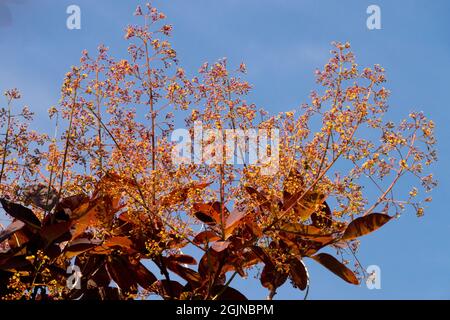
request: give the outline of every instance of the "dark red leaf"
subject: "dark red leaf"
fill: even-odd
[[[180,264],[187,264],[196,265],[197,263],[197,261],[191,256],[183,254],[175,254],[167,257],[166,259],[170,261],[176,262]]]
[[[5,239],[9,238],[12,234],[21,229],[24,227],[25,223],[19,220],[15,220],[10,224],[9,223],[8,227],[0,232],[0,243],[4,241]]]
[[[281,226],[280,231],[293,234],[300,236],[304,239],[315,239],[325,237],[333,237],[333,234],[327,233],[322,230],[322,229],[312,225],[307,225],[300,223],[286,223]]]
[[[105,294],[104,296],[105,300],[120,300],[121,298],[121,296],[118,288],[112,287],[106,287],[105,290]]]
[[[332,213],[330,208],[326,201],[323,203],[324,207],[322,210],[314,212],[311,215],[311,220],[314,226],[322,229],[330,227],[332,224]]]
[[[94,270],[90,271],[94,274],[90,277],[89,281],[94,281],[97,287],[106,287],[110,284],[111,280],[108,273],[106,269],[106,264],[102,263],[97,263]],[[89,274],[85,269],[83,273]]]
[[[212,243],[211,248],[217,252],[221,252],[228,248],[231,242],[229,241],[216,241]]]
[[[349,283],[357,285],[359,282],[357,278],[353,272],[331,255],[325,253],[321,253],[310,257],[325,267],[344,280]]]
[[[215,220],[211,217],[200,211],[199,211],[195,213],[196,218],[202,222],[208,224],[215,224]]]
[[[85,238],[80,238],[73,241],[72,241],[66,246],[65,251],[66,256],[70,258],[75,256],[79,254],[92,249],[96,247],[101,244],[101,241],[97,240],[93,240]]]
[[[343,236],[342,236],[341,240],[351,240],[367,234],[372,232],[376,230],[385,224],[393,218],[388,215],[379,213],[374,213],[366,216],[360,217],[352,221],[348,226],[345,231]]]
[[[132,267],[130,263],[126,259],[126,257],[111,257],[108,261],[106,265],[107,270],[112,280],[120,287],[123,292],[127,293],[131,293],[137,291],[137,282],[134,276],[129,272],[132,272]]]
[[[102,256],[94,255],[89,255],[81,258],[81,254],[75,258],[75,262],[74,264],[80,267],[81,271],[84,275],[81,279],[82,288],[89,279],[89,278],[95,282],[97,286],[105,286],[110,283],[111,279],[106,269],[105,264],[106,259]],[[91,277],[87,275],[94,275]]]
[[[208,276],[209,275],[214,273],[218,270],[220,263],[220,261],[223,257],[223,252],[219,252],[221,253],[215,251],[210,248],[210,249],[205,252],[201,259],[199,263],[198,271],[202,278],[206,280]]]
[[[156,289],[159,295],[160,295],[165,299],[175,298],[179,298],[183,291],[183,287],[179,282],[171,280],[172,281],[162,280],[158,280],[156,284]]]
[[[13,234],[10,237],[8,241],[9,246],[11,249],[18,250],[25,247],[23,246],[31,240],[31,239],[35,237],[35,233],[33,231],[35,230],[30,230],[26,224],[23,228],[17,231]]]
[[[0,261],[0,269],[14,272],[32,267],[32,263],[28,260],[27,260],[25,255],[22,255],[18,256],[13,256],[7,259],[1,260]]]
[[[173,272],[175,273],[188,282],[191,286],[195,288],[196,287],[202,282],[202,280],[199,274],[195,271],[189,268],[187,268],[183,266],[178,263],[172,261],[172,262],[167,263],[167,267]]]
[[[289,261],[290,267],[290,276],[293,283],[301,290],[305,290],[308,284],[308,275],[306,267],[303,262],[300,259],[294,258]]]
[[[220,219],[221,205],[218,201],[213,203],[195,203],[193,206],[194,214],[197,218],[198,220],[209,225],[220,224]]]
[[[287,273],[280,271],[278,271],[272,263],[268,263],[270,264],[265,264],[265,265],[261,274],[260,280],[262,285],[266,288],[268,288],[271,292],[275,292],[277,288],[284,284],[287,279],[288,275]]]
[[[213,288],[212,293],[213,291],[213,296],[218,295],[219,295],[217,299],[220,300],[226,300],[243,301],[247,300],[247,299],[242,293],[237,290],[233,288],[228,286],[226,287],[223,285],[218,285]]]
[[[194,237],[193,242],[196,244],[205,244],[214,241],[219,240],[220,238],[216,233],[212,231],[207,230],[201,232]]]
[[[140,262],[136,267],[135,265],[133,269],[135,273],[134,276],[135,278],[137,283],[143,288],[147,290],[150,290],[151,286],[157,281],[157,279],[151,271],[150,271]]]
[[[54,244],[49,244],[45,251],[46,256],[47,256],[51,259],[53,259],[58,257],[61,255],[62,251],[61,246],[60,248],[59,244],[56,244],[52,243]]]
[[[241,211],[235,208],[229,215],[226,220],[225,225],[225,237],[228,238],[239,225],[243,222],[243,218],[244,218],[247,212],[245,211]]]
[[[35,228],[39,228],[41,227],[41,223],[39,219],[38,219],[31,209],[25,207],[19,204],[14,203],[3,198],[0,201],[2,205],[4,210],[11,216],[15,218],[24,222],[30,226]]]
[[[119,247],[130,250],[132,248],[133,244],[133,243],[128,237],[120,236],[113,236],[113,237],[106,239],[102,245],[108,247]]]
[[[281,239],[286,243],[295,254],[299,254],[303,257],[312,255],[322,248],[336,241],[333,235],[304,235],[291,232],[280,231],[278,234]]]
[[[264,249],[258,246],[253,246],[252,245],[251,250],[260,260],[260,261],[265,263],[266,264],[272,264],[272,262],[270,258],[267,254]]]
[[[49,243],[54,242],[52,241],[56,240],[65,234],[70,232],[70,230],[72,223],[71,221],[64,221],[66,222],[62,222],[44,226],[40,231],[40,235]]]
[[[84,203],[88,203],[89,199],[86,195],[80,194],[79,195],[75,195],[64,198],[58,203],[55,209],[55,213],[60,211],[65,212],[64,208],[65,209],[69,209],[67,211],[69,214],[79,207]]]
[[[103,197],[93,199],[88,202],[83,202],[80,206],[73,210],[71,217],[72,220],[75,220],[74,227],[72,231],[72,240],[84,233],[87,228],[95,226],[101,223],[101,221],[108,219],[108,220],[114,216],[114,212],[107,212],[106,204],[105,202]]]

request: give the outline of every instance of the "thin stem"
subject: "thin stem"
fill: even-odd
[[[371,207],[364,212],[363,216],[365,216],[371,213],[385,198],[388,194],[388,193],[392,191],[393,188],[397,182],[404,173],[404,169],[403,167],[398,170],[398,171],[396,176],[389,186],[385,191]],[[414,145],[416,138],[416,133],[414,133],[410,144],[410,148],[406,157],[404,161],[407,161],[411,155],[413,145]]]
[[[157,257],[157,261],[155,261],[156,264],[160,270],[161,274],[163,274],[166,279],[166,280],[168,283],[168,291],[170,298],[170,299],[174,299],[174,293],[171,285],[170,282],[171,281],[169,273],[163,261],[162,255],[161,255]]]
[[[233,280],[237,274],[237,271],[235,271],[231,276],[229,280],[225,283],[223,287],[212,299],[213,300],[217,300],[227,289],[230,285]]]
[[[230,114],[230,118],[233,131],[235,132],[236,128],[235,117],[234,119],[235,114],[234,109],[231,103],[232,98],[231,95],[231,87],[229,79],[227,80],[228,92],[228,99],[230,103],[230,108],[229,106]],[[239,149],[241,158],[242,159],[244,168],[248,167],[247,166],[245,162],[244,154],[240,144],[239,142],[237,145]]]
[[[4,148],[3,152],[1,169],[0,174],[0,186],[1,184],[4,172],[5,164],[7,155],[9,140],[9,134],[11,122],[11,106],[12,98],[9,98],[8,103],[8,109],[7,126],[5,136],[4,144]]]
[[[56,121],[55,128],[53,146],[54,144],[54,148],[52,151],[52,155],[50,156],[50,160],[54,163],[51,163],[51,167],[49,179],[48,184],[47,196],[46,201],[46,207],[48,206],[48,202],[50,199],[50,195],[53,182],[54,169],[56,165],[55,160],[56,160],[55,151],[57,148],[57,143],[56,145],[58,131],[59,121],[59,115],[60,114],[56,113]],[[52,217],[52,221],[53,219],[55,217]],[[47,209],[46,212],[47,214]]]
[[[127,189],[126,193],[134,200],[138,203],[143,206],[143,207],[148,213],[153,214],[153,211],[149,207],[146,201],[141,187],[138,181],[136,176],[131,167],[130,170],[131,177],[135,185],[141,200],[135,198]],[[111,139],[119,152],[121,157],[126,161],[128,160],[118,142],[112,133],[100,118],[101,124],[106,133]],[[172,230],[177,232],[180,231],[169,223],[161,216],[161,219],[163,223]],[[191,244],[205,252],[205,250],[200,245],[196,244],[188,238],[183,236],[183,238]],[[97,113],[89,108],[87,109],[92,113],[94,117],[97,117]],[[129,162],[124,162],[127,163]]]
[[[328,165],[316,178],[310,186],[299,195],[293,195],[290,200],[293,199],[296,201],[289,201],[292,203],[288,207],[284,209],[283,213],[279,216],[270,224],[263,230],[267,231],[280,221],[294,206],[308,194],[325,175],[337,161],[346,150],[348,146],[352,140],[364,117],[364,114],[362,113],[359,118],[352,130],[351,135],[347,138],[344,146],[342,146],[340,150],[334,158]],[[368,93],[365,98],[365,102],[369,99],[372,92],[372,88],[374,84],[373,80],[369,87]]]
[[[220,166],[220,202],[221,206],[220,211],[220,228],[221,226],[222,239],[225,240],[225,214],[224,216],[225,209],[225,205],[224,203],[225,199],[225,195],[224,176],[225,176],[224,171],[224,167],[223,162]]]
[[[102,139],[101,126],[100,122],[101,118],[101,108],[99,87],[98,82],[99,84],[99,72],[98,67],[97,65],[96,72],[96,102],[98,118],[97,120],[98,130],[97,128],[98,140],[98,148],[99,164],[100,172],[102,171],[103,167],[103,156]]]
[[[305,295],[303,300],[307,300],[309,293],[310,285],[308,280],[308,283],[306,289]]]
[[[76,105],[77,91],[75,88],[74,95],[72,101],[72,106],[70,115],[69,120],[69,126],[67,131],[65,148],[64,153],[62,165],[62,169],[59,189],[58,198],[60,198],[62,191],[64,179],[64,174],[66,166],[67,158],[70,145],[70,140],[73,123],[73,118]]]
[[[328,152],[329,144],[331,139],[332,133],[332,129],[330,126],[327,131],[327,138],[326,145],[323,156],[322,156],[319,168],[317,172],[317,176],[319,176],[323,166],[324,165],[326,156]],[[343,63],[340,59],[339,68],[337,82],[336,90],[332,106],[335,107],[337,103],[338,96],[341,89],[342,77],[342,69]],[[342,56],[342,48],[340,51],[340,55]]]
[[[151,141],[152,151],[151,155],[152,177],[152,205],[154,210],[156,203],[156,182],[155,178],[156,160],[156,147],[155,128],[156,114],[154,111],[154,101],[153,90],[151,84],[151,77],[150,60],[148,46],[147,41],[143,39],[144,44],[145,48],[146,58],[147,82],[148,90],[149,102],[151,117]]]
[[[336,156],[324,170],[319,174],[311,185],[305,190],[299,195],[301,196],[294,195],[291,197],[298,197],[297,201],[293,201],[287,208],[285,208],[283,213],[279,216],[268,226],[263,230],[268,230],[281,220],[298,202],[304,198],[306,194],[308,194],[325,175],[337,161],[347,148],[343,146]],[[351,134],[347,142],[346,146],[350,143],[360,124],[362,119],[360,119],[357,123],[353,129]]]

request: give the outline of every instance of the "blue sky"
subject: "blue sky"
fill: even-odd
[[[174,0],[152,2],[167,15],[175,29],[172,42],[186,71],[193,74],[203,62],[227,57],[230,63],[236,65],[243,61],[248,65],[248,81],[254,85],[254,91],[248,99],[273,112],[290,110],[307,101],[310,90],[314,87],[314,70],[326,64],[331,41],[350,41],[360,66],[380,64],[387,70],[388,87],[391,91],[389,119],[396,120],[414,110],[422,110],[436,122],[438,142],[439,163],[432,169],[441,184],[433,193],[434,201],[429,207],[424,218],[418,219],[411,210],[375,233],[363,238],[359,258],[363,265],[379,264],[382,272],[382,290],[369,290],[364,286],[350,286],[317,264],[307,261],[312,282],[309,299],[450,299],[450,215],[446,192],[450,188],[449,169],[450,108],[447,95],[450,90],[450,2],[444,0],[426,1],[384,1],[280,0],[276,1],[256,0]],[[24,104],[28,104],[37,115],[36,128],[50,131],[46,116],[47,107],[57,104],[62,78],[71,65],[78,64],[82,49],[93,51],[102,42],[110,48],[115,57],[126,56],[126,43],[123,39],[123,30],[126,25],[135,21],[132,15],[137,4],[145,1],[93,0],[0,0],[0,91],[16,86],[21,90]],[[260,288],[259,281],[251,278],[247,280],[236,279],[236,285],[251,298],[264,298],[267,293]],[[82,30],[67,30],[66,25],[66,9],[71,3],[81,6]],[[382,29],[369,31],[366,27],[366,7],[375,3],[381,7]],[[278,298],[291,299],[302,298],[304,294],[286,285],[279,290]]]

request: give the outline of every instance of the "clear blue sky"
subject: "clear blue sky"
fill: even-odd
[[[331,41],[350,41],[360,65],[382,64],[387,71],[388,82],[386,86],[392,91],[390,117],[395,120],[413,110],[422,110],[436,122],[440,162],[433,169],[440,182],[440,187],[433,193],[434,201],[420,220],[410,211],[373,234],[363,238],[359,259],[365,265],[378,264],[382,271],[382,290],[369,290],[364,286],[350,286],[320,266],[308,261],[312,283],[309,299],[433,299],[450,299],[450,215],[448,202],[450,150],[448,141],[450,137],[450,110],[448,95],[450,91],[450,2],[445,0],[421,1],[390,1],[276,0],[232,0],[222,1],[200,0],[173,0],[152,2],[166,14],[175,28],[172,41],[185,68],[193,74],[203,62],[225,57],[236,66],[242,61],[247,64],[250,82],[254,84],[254,91],[249,99],[273,112],[291,110],[307,99],[314,82],[313,71],[323,66],[327,59]],[[126,43],[123,39],[123,27],[135,21],[132,15],[136,5],[146,1],[93,0],[0,0],[0,91],[17,86],[22,92],[24,103],[37,113],[36,128],[51,130],[45,114],[48,107],[58,102],[61,80],[71,65],[78,64],[81,51],[85,48],[93,52],[100,42],[110,47],[114,57],[125,56]],[[68,30],[66,26],[66,7],[71,4],[78,4],[82,11],[82,30]],[[366,7],[371,4],[380,5],[382,15],[382,29],[370,31],[366,28]],[[236,284],[251,298],[264,298],[266,294],[255,279],[245,281],[237,279]],[[292,299],[304,297],[302,293],[286,285],[279,290],[278,298]]]

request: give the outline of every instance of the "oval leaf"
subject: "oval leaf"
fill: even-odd
[[[221,252],[228,248],[228,247],[230,244],[230,242],[228,241],[217,241],[213,243],[212,243],[211,247],[213,250],[217,252]]]
[[[343,237],[342,235],[342,240],[351,240],[356,238],[367,234],[372,232],[376,230],[392,219],[389,215],[378,213],[374,213],[366,216],[360,217],[352,221],[348,226],[345,231]]]
[[[311,257],[313,259],[347,282],[357,285],[359,282],[357,278],[353,272],[335,258],[327,253],[321,253]]]
[[[122,247],[122,248],[130,250],[131,249],[133,244],[131,240],[127,237],[123,236],[113,236],[113,237],[106,239],[104,243],[103,242],[103,246],[110,247]]]
[[[42,237],[47,240],[48,244],[58,239],[65,234],[70,232],[71,227],[72,223],[71,221],[65,221],[67,222],[62,222],[49,225],[43,227],[40,232],[41,237]]]
[[[101,241],[97,240],[92,240],[85,238],[80,238],[70,242],[65,248],[65,255],[69,258],[71,258],[77,255],[92,249],[100,245]]]
[[[277,288],[284,284],[287,279],[288,275],[289,274],[278,271],[272,263],[268,264],[265,264],[265,267],[264,267],[260,277],[261,284],[266,288],[268,288],[271,292],[275,292]]]
[[[220,300],[225,300],[244,301],[248,299],[242,294],[242,293],[235,289],[231,287],[222,285],[218,285],[213,288],[213,295],[217,295],[217,299]]]
[[[17,219],[22,221],[31,226],[36,228],[40,228],[41,227],[41,223],[39,219],[38,219],[31,209],[25,207],[19,204],[14,203],[3,198],[0,201],[4,210],[11,216]]]
[[[225,237],[228,238],[233,232],[243,221],[242,219],[246,216],[246,211],[241,211],[235,208],[232,211],[229,215],[226,220],[225,227]]]
[[[130,271],[133,271],[133,266],[128,262],[126,257],[114,257],[109,260],[106,265],[106,268],[112,280],[118,285],[120,289],[127,293],[131,293],[136,291],[138,282],[132,273],[130,277]]]
[[[155,286],[157,291],[159,295],[165,299],[168,299],[179,298],[183,291],[183,287],[179,282],[171,280],[170,281],[166,280],[158,280]]]
[[[25,223],[19,220],[15,220],[5,229],[0,232],[0,243],[4,241],[6,239],[12,234],[21,229],[24,227]]]
[[[135,272],[134,277],[137,283],[143,288],[149,291],[151,287],[157,280],[156,276],[150,271],[140,262],[138,265],[133,268]]]
[[[167,260],[175,262],[182,264],[186,264],[195,265],[197,264],[197,261],[192,256],[183,254],[175,254],[173,255],[169,255],[171,256],[167,257]]]
[[[194,237],[193,242],[196,244],[203,244],[218,240],[221,238],[215,233],[216,232],[206,230],[208,231],[203,231],[198,234]]]
[[[6,259],[6,261],[0,263],[0,270],[3,270],[12,272],[16,272],[20,270],[24,270],[32,267],[32,263],[28,260],[27,260],[25,255],[20,255],[22,256],[14,256],[9,259]]]
[[[202,279],[199,274],[199,273],[189,268],[183,266],[175,262],[171,262],[167,264],[168,269],[169,269],[176,274],[185,280],[194,287],[196,287],[201,283]]]
[[[308,273],[306,267],[302,261],[296,258],[295,258],[290,261],[290,274],[292,282],[301,290],[305,290],[308,284]]]
[[[193,208],[195,213],[194,214],[197,218],[199,220],[204,223],[209,225],[220,224],[221,222],[220,217],[221,205],[218,201],[213,203],[194,203]]]

